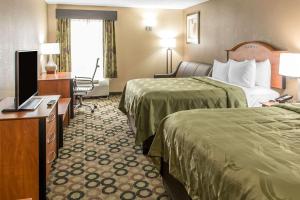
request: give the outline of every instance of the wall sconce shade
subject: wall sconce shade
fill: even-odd
[[[162,47],[172,49],[176,47],[176,39],[172,38],[165,38],[161,40],[161,43]]]
[[[280,56],[279,74],[284,76],[291,77],[295,77],[299,78],[300,76],[300,54],[294,53],[282,53]]]
[[[53,55],[60,54],[60,47],[59,43],[43,43],[45,44],[41,44],[40,49],[42,55]]]

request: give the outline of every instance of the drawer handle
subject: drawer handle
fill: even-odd
[[[53,140],[54,142],[56,138],[56,134],[54,132],[47,140],[48,145],[49,144],[53,142]]]
[[[49,155],[51,154],[53,157],[52,159],[47,162],[47,164],[52,164],[54,161],[56,157],[56,152],[54,151],[52,151]]]
[[[52,122],[55,118],[55,114],[51,114],[48,119],[48,123]]]

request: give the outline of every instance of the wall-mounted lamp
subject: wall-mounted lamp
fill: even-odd
[[[166,71],[167,75],[169,73],[169,69],[170,69],[170,73],[172,73],[173,72],[172,67],[172,52],[173,50],[176,46],[176,39],[172,38],[163,38],[161,41],[161,43],[162,47],[163,47],[167,49],[166,56]]]
[[[154,19],[146,19],[144,20],[145,30],[148,31],[152,31],[152,30],[155,25],[156,24]]]
[[[150,13],[149,13],[144,16],[144,20],[145,30],[148,31],[152,31],[153,28],[156,24],[156,18],[154,14]]]

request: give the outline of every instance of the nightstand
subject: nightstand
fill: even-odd
[[[270,101],[266,102],[261,102],[263,108],[264,107],[269,107],[280,104],[279,102],[273,101]]]

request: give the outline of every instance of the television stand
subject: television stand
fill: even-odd
[[[53,96],[43,96],[44,101],[33,111],[22,112],[0,113],[0,175],[1,179],[0,184],[0,199],[23,199],[32,198],[32,200],[46,200],[47,183],[49,180],[50,171],[55,160],[59,156],[58,145],[58,141],[61,139],[58,133],[58,101],[60,96],[57,95]],[[14,104],[14,98],[5,98],[0,103],[0,110]],[[51,107],[47,106],[47,102],[55,99],[55,104]]]
[[[40,105],[43,100],[43,97],[33,97],[27,101],[24,105],[19,108],[19,110],[23,111],[30,110],[34,110]]]

